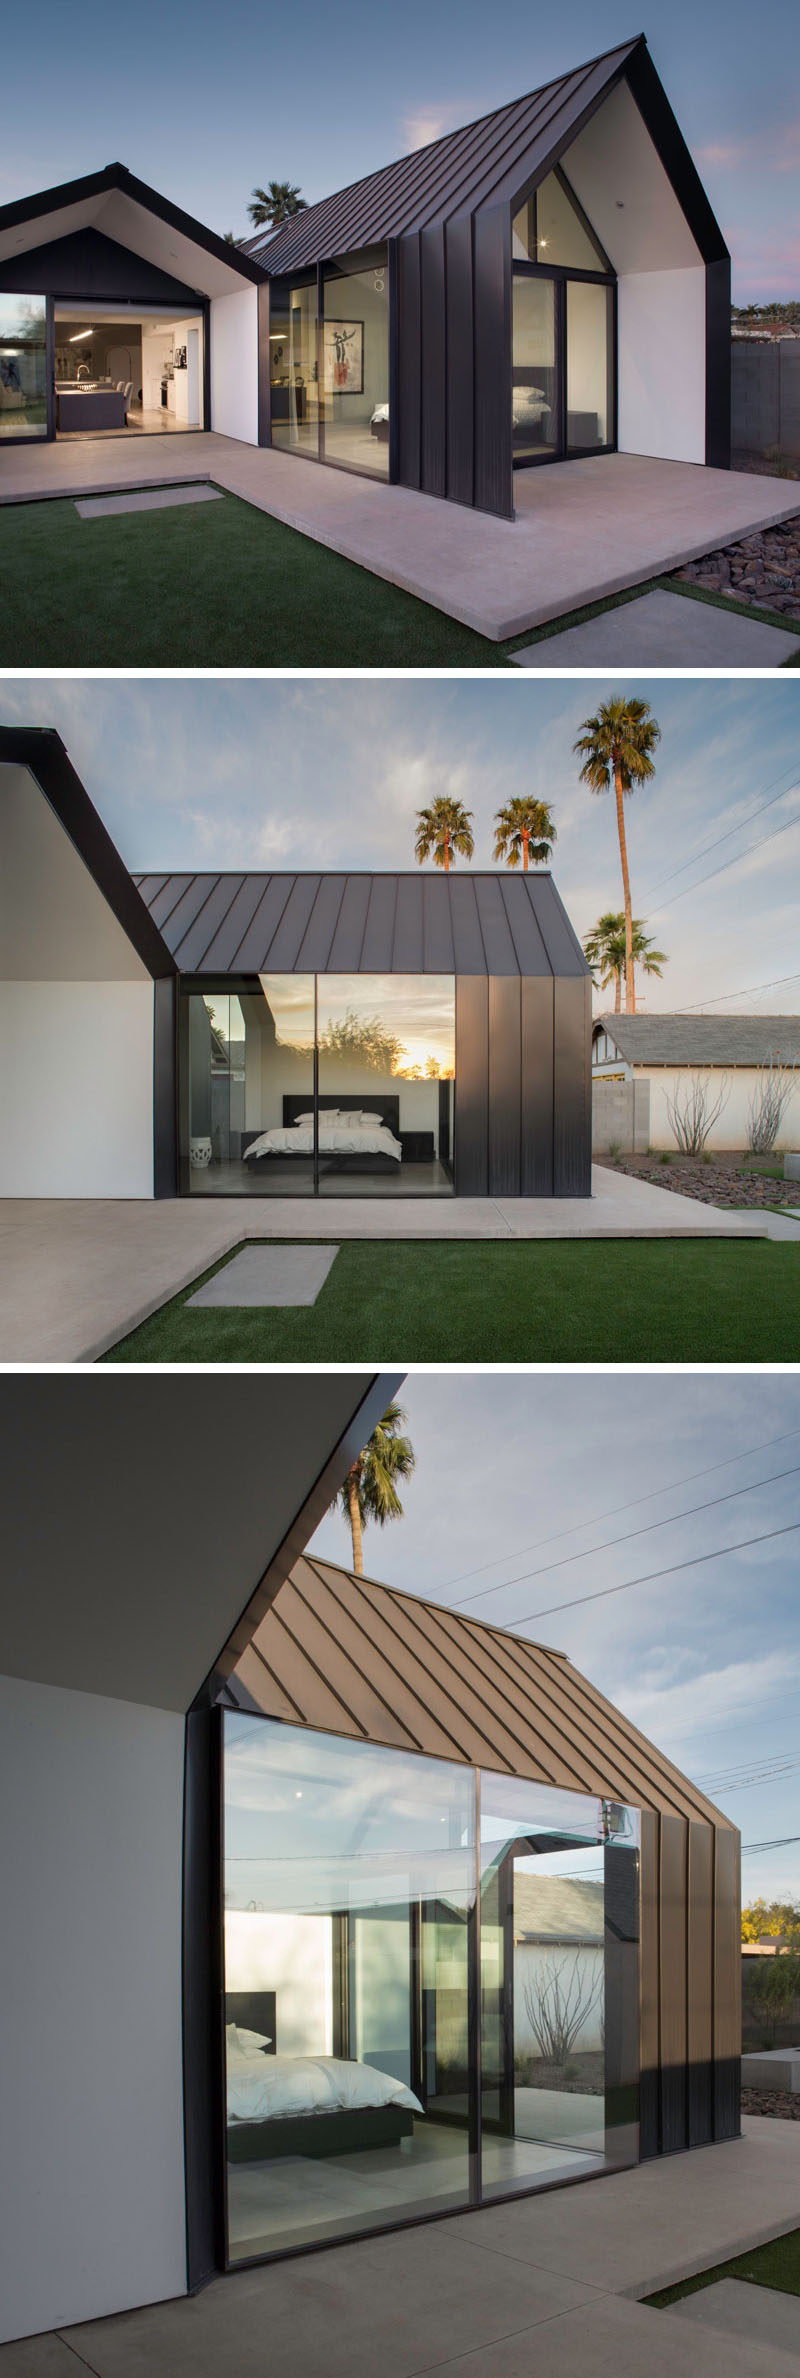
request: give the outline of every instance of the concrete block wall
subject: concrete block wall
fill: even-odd
[[[592,1154],[606,1154],[616,1145],[626,1153],[645,1153],[650,1143],[650,1084],[648,1080],[616,1080],[601,1078],[592,1081]]]
[[[733,340],[732,345],[732,444],[734,451],[748,450],[762,455],[777,446],[788,456],[800,458],[800,339],[772,341]]]

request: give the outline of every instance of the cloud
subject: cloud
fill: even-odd
[[[420,149],[439,139],[462,118],[457,107],[450,104],[443,106],[422,106],[406,115],[403,120],[403,137],[406,148],[411,151]]]

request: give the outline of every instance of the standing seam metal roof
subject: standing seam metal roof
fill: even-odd
[[[588,971],[581,947],[549,873],[443,873],[419,871],[396,874],[148,874],[133,879],[179,969],[186,974],[241,975],[326,972],[584,977]]]
[[[510,195],[516,184],[531,180],[557,146],[575,135],[581,115],[646,44],[640,35],[520,98],[399,159],[306,209],[259,242],[246,242],[247,250],[274,276],[323,259],[352,252]]]
[[[729,1820],[557,1651],[305,1555],[298,1562],[229,1678],[225,1698],[273,1718],[355,1739],[465,1763],[730,1829]]]

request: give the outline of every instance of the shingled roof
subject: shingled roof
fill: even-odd
[[[789,1064],[800,1063],[800,1015],[737,1015],[726,1017],[656,1013],[630,1016],[610,1014],[594,1019],[593,1033],[603,1029],[625,1061],[637,1065],[735,1068],[759,1066],[771,1058]]]

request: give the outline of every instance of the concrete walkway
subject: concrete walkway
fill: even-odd
[[[737,2336],[686,2323],[635,2299],[796,2226],[800,2215],[800,2126],[752,2119],[742,2140],[654,2162],[620,2175],[216,2280],[202,2293],[0,2349],[0,2378],[76,2378],[81,2367],[103,2378],[317,2378],[418,2378],[433,2370],[447,2378],[587,2378],[686,2378],[784,2378],[797,2369],[797,2357],[758,2341],[751,2327]]]
[[[780,480],[631,455],[600,456],[515,475],[516,518],[512,522],[285,454],[198,432],[146,440],[93,440],[0,453],[0,504],[190,479],[207,479],[497,642],[668,570],[800,511],[798,488]]]
[[[238,1244],[248,1239],[423,1240],[683,1238],[800,1236],[800,1224],[766,1214],[729,1214],[598,1166],[593,1169],[593,1196],[587,1200],[204,1198],[164,1201],[0,1200],[0,1361],[7,1363],[70,1363],[95,1359]]]
[[[798,629],[788,632],[711,602],[699,602],[664,589],[658,589],[600,614],[592,619],[514,653],[514,665],[528,670],[579,669],[615,666],[666,669],[692,667],[754,670],[780,667],[800,651]]]

